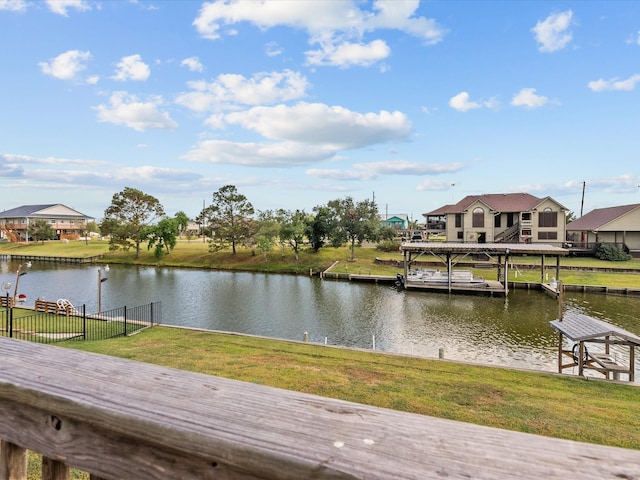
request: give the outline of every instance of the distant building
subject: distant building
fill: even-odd
[[[454,205],[446,205],[431,212],[425,213],[427,235],[444,235],[447,242],[476,243],[542,243],[561,246],[564,244],[566,235],[566,208],[550,197],[539,198],[526,193],[506,193],[504,194],[488,194],[467,196]]]
[[[58,239],[79,239],[86,230],[87,223],[95,219],[61,204],[48,204],[46,205],[25,205],[0,212],[0,238],[13,242],[26,241],[30,240],[29,227],[34,221],[43,219],[50,223]]]
[[[618,244],[622,249],[635,257],[640,257],[640,204],[627,205],[596,209],[571,222],[567,226],[567,240],[573,249],[594,250],[599,243]]]
[[[407,230],[409,223],[408,215],[404,214],[381,214],[380,217],[381,226],[385,227],[389,227],[398,230]]]

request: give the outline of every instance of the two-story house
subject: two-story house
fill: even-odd
[[[12,242],[25,241],[30,240],[29,227],[35,220],[42,219],[48,222],[56,233],[57,239],[78,239],[86,230],[86,225],[92,218],[61,204],[48,204],[46,205],[25,205],[0,212],[0,239],[5,239]]]
[[[476,243],[535,243],[556,244],[560,246],[564,243],[566,234],[566,217],[567,209],[550,197],[540,198],[524,193],[470,195],[453,205],[447,205],[428,213],[423,214],[426,220],[428,234],[445,234],[447,242]]]

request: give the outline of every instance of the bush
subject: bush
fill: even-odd
[[[400,246],[400,242],[398,242],[390,240],[386,240],[381,242],[376,245],[376,249],[380,251],[389,252],[395,252],[399,251]]]
[[[600,244],[597,248],[595,254],[596,257],[602,260],[611,261],[626,261],[631,260],[632,256],[624,252],[620,247],[616,245]]]

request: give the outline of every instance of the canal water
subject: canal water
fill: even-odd
[[[557,334],[548,324],[558,316],[558,302],[540,291],[513,289],[506,298],[408,291],[400,291],[388,285],[325,280],[314,277],[273,274],[226,272],[195,269],[127,266],[112,265],[107,272],[94,265],[88,266],[35,262],[20,279],[17,293],[26,295],[26,305],[32,305],[37,297],[52,301],[65,297],[75,306],[86,305],[88,313],[97,311],[99,293],[102,311],[126,305],[130,307],[161,301],[164,324],[242,333],[302,341],[306,331],[310,342],[361,348],[435,358],[443,351],[445,358],[483,364],[549,371],[557,371]],[[640,335],[640,298],[567,292],[565,296],[565,309],[575,309]],[[13,296],[18,266],[17,262],[1,261],[0,266],[0,287],[10,283],[9,294]]]

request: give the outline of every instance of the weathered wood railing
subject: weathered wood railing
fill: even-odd
[[[0,479],[26,479],[24,448],[43,454],[43,478],[66,479],[69,465],[91,473],[91,479],[336,479],[525,478],[566,479],[640,478],[640,451],[594,445],[542,437],[372,407],[62,348],[0,337],[0,437],[3,441],[0,459]]]

